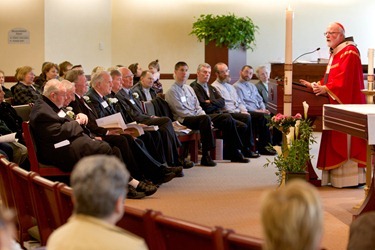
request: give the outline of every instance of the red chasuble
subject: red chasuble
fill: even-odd
[[[334,49],[330,59],[325,76],[318,84],[325,85],[329,96],[330,104],[366,104],[365,96],[361,91],[364,87],[362,67],[359,52],[353,42],[346,42],[341,44]],[[348,154],[348,145],[347,135],[343,133],[335,131],[323,131],[321,141],[317,166],[320,169],[328,170],[340,167],[344,163],[349,159]],[[366,141],[352,136],[350,147],[350,159],[359,163],[359,167],[364,167],[366,163]]]

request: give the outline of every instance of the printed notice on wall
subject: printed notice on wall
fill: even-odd
[[[23,28],[15,28],[8,31],[8,44],[29,44],[30,42],[30,34],[28,30]]]

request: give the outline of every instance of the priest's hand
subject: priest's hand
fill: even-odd
[[[301,79],[298,81],[307,87],[311,87],[311,83],[303,79]]]

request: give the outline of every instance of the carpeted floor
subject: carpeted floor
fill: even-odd
[[[161,186],[153,196],[140,200],[126,200],[128,206],[144,209],[151,209],[159,211],[166,215],[210,226],[220,226],[233,229],[238,233],[255,236],[262,238],[260,219],[260,201],[265,190],[277,188],[275,172],[274,167],[262,168],[267,158],[271,157],[263,156],[257,159],[253,159],[247,164],[232,163],[223,161],[213,168],[197,166],[191,169],[184,170],[185,174],[184,178],[177,178]],[[352,219],[352,207],[361,201],[364,197],[363,188],[348,188],[338,189],[327,186],[318,188],[323,202],[325,220],[322,247],[331,250],[337,250],[346,249],[350,224]],[[319,145],[315,143],[311,152],[315,156],[313,160],[313,166],[316,165],[317,154]],[[318,142],[320,140],[320,133],[315,133]],[[322,174],[317,170],[318,175]]]

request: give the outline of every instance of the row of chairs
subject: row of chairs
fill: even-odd
[[[30,234],[34,238],[40,241],[41,245],[45,245],[51,233],[57,228],[65,223],[73,212],[72,195],[72,189],[63,183],[51,181],[42,177],[33,171],[25,171],[16,164],[8,161],[4,156],[0,155],[0,194],[4,205],[17,211],[18,240],[23,247],[23,242],[31,239]],[[209,227],[165,216],[160,212],[149,210],[146,211],[130,207],[125,206],[125,214],[117,225],[145,239],[150,250],[189,249],[211,249],[222,250],[261,249],[262,244],[262,240],[238,234],[231,230],[226,230],[220,227]]]
[[[17,239],[23,247],[24,242],[29,240],[36,239],[43,245],[45,245],[50,234],[58,227],[65,223],[71,214],[73,207],[71,199],[72,191],[70,187],[63,183],[51,181],[40,176],[39,174],[32,171],[27,171],[21,168],[16,164],[8,161],[3,155],[0,155],[0,178],[1,200],[6,207],[15,209],[17,213]]]
[[[224,229],[221,227],[209,227],[163,215],[161,212],[151,210],[143,211],[133,208],[125,207],[125,216],[118,223],[119,226],[145,239],[150,250],[173,250],[177,249],[182,250],[200,249],[209,250],[258,250],[262,249],[263,241],[258,238],[237,234],[232,230]]]

